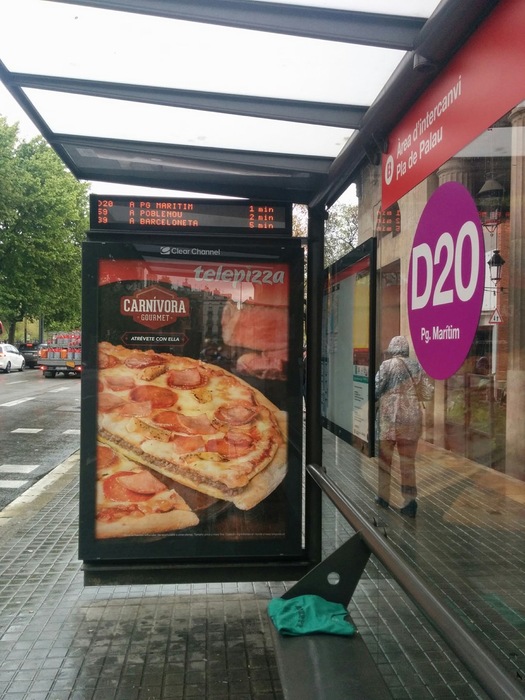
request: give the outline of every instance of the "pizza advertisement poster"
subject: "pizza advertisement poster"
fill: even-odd
[[[302,410],[300,363],[302,343],[302,315],[291,311],[302,307],[302,250],[297,244],[278,245],[277,250],[220,246],[187,248],[88,242],[84,249],[84,323],[83,372],[81,488],[81,559],[191,559],[298,556],[301,551],[302,485],[301,450]]]

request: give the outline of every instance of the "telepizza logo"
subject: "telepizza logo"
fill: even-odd
[[[215,267],[206,268],[203,266],[199,266],[195,268],[195,279],[198,280],[231,282],[233,287],[243,282],[248,282],[257,285],[270,285],[283,284],[285,281],[285,274],[283,270],[266,269],[245,267],[241,268],[230,267],[222,265]]]
[[[137,292],[131,296],[123,296],[120,301],[120,311],[122,315],[132,317],[134,321],[148,328],[157,329],[172,324],[180,317],[184,317],[189,315],[190,308],[188,299],[179,297],[169,290],[158,286],[150,286]]]

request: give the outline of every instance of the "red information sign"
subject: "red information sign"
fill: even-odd
[[[491,125],[502,115],[525,97],[522,80],[501,80],[502,75],[511,74],[515,67],[525,62],[525,43],[522,38],[525,24],[525,4],[520,0],[502,0],[472,38],[468,41],[389,136],[389,151],[383,156],[382,201],[383,210],[393,204]]]

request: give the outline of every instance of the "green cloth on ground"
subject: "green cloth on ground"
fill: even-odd
[[[319,633],[353,636],[357,630],[348,618],[348,611],[342,604],[330,602],[317,595],[303,595],[288,599],[278,598],[270,600],[268,607],[268,613],[276,628],[280,634],[288,636],[295,636]]]

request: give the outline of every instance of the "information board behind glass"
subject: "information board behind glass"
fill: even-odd
[[[373,238],[349,253],[325,270],[321,367],[321,409],[324,426],[350,443],[373,454],[373,373],[370,377],[370,370],[373,366],[374,351],[373,320],[375,301],[375,244]]]

